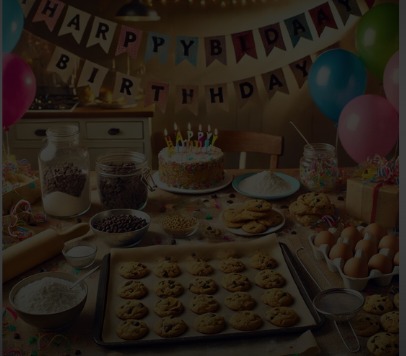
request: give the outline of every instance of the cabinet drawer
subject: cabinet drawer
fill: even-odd
[[[144,139],[144,123],[141,121],[116,121],[113,119],[109,121],[94,121],[86,123],[87,139],[91,140],[94,139],[106,139],[110,140],[112,139],[119,140],[140,139]]]
[[[80,124],[77,122],[65,122],[61,123],[39,122],[23,122],[15,126],[14,135],[15,135],[15,139],[20,140],[34,140],[39,141],[43,140],[46,136],[46,131],[50,126],[55,127],[60,126],[73,125],[80,128]]]

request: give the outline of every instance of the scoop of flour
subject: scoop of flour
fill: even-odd
[[[275,195],[283,192],[291,188],[290,184],[283,179],[277,175],[268,170],[252,175],[241,181],[238,187],[241,191],[251,194],[261,196],[266,196]]]

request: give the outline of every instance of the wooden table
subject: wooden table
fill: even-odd
[[[13,285],[23,277],[43,271],[57,270],[66,272],[80,276],[86,272],[69,266],[61,254],[51,259],[13,279],[3,285],[3,355],[19,354],[26,355],[114,355],[127,354],[154,355],[158,353],[164,355],[217,355],[232,353],[236,355],[244,355],[251,353],[258,355],[273,355],[278,354],[274,348],[292,344],[300,336],[296,334],[272,338],[266,337],[211,342],[207,343],[179,344],[157,349],[151,347],[138,350],[125,349],[113,350],[100,347],[93,341],[92,333],[99,273],[95,273],[87,279],[89,294],[85,307],[77,321],[67,331],[60,333],[43,333],[19,320],[9,307],[8,294]],[[219,217],[222,210],[231,204],[240,202],[248,198],[239,194],[230,185],[219,191],[202,195],[194,195],[176,194],[158,189],[150,193],[145,211],[151,215],[152,222],[146,237],[138,248],[148,245],[161,244],[190,244],[213,243],[201,238],[199,233],[188,239],[179,239],[175,241],[162,230],[159,221],[164,213],[173,210],[182,210],[193,211],[203,223],[220,223]],[[344,286],[338,273],[331,272],[324,261],[315,261],[308,240],[308,235],[315,232],[317,228],[306,228],[296,223],[289,215],[288,206],[300,194],[306,192],[302,187],[298,192],[287,198],[274,201],[273,205],[283,211],[286,219],[286,225],[276,233],[279,240],[287,244],[293,253],[298,256],[302,263],[321,289]],[[334,326],[333,322],[326,320],[322,326],[312,332],[323,355],[349,354]],[[60,220],[51,218],[47,222],[31,228],[36,232],[50,227],[62,229],[77,223],[78,219]],[[331,200],[343,217],[341,221],[345,223],[345,192],[342,185],[334,192],[329,194]],[[92,208],[79,219],[83,222],[87,221],[91,216],[102,209],[100,204],[94,175],[92,175]],[[388,287],[376,287],[372,282],[363,293],[389,292],[391,288],[399,286],[397,276]],[[103,256],[111,250],[103,242],[89,236],[98,246],[97,263],[101,263]],[[366,353],[366,338],[360,338],[361,350],[357,354],[362,355]],[[244,240],[245,238],[226,233],[226,239]],[[290,175],[298,177],[298,170],[281,170]],[[33,205],[33,211],[41,211],[43,205],[39,202]],[[249,171],[230,171],[235,177]],[[294,347],[290,352],[296,352]]]

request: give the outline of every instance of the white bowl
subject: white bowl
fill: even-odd
[[[95,215],[90,219],[89,223],[91,228],[95,235],[101,237],[108,245],[113,246],[134,246],[140,243],[142,239],[148,230],[150,225],[151,219],[149,215],[143,211],[131,209],[111,209],[99,213]],[[114,229],[112,227],[112,231],[107,232],[100,229],[96,226],[106,219],[113,217],[119,216],[120,215],[129,215],[137,217],[141,219],[145,220],[146,225],[140,228],[134,228],[133,230],[126,232],[114,232]]]
[[[66,260],[71,266],[75,268],[82,269],[89,267],[94,263],[97,251],[97,246],[91,242],[83,241],[78,241],[74,243],[68,241],[64,245],[62,252]]]
[[[48,287],[43,289],[41,301],[35,303],[36,295],[33,286],[46,281],[51,281],[47,278],[52,278],[51,282],[60,280],[64,287],[63,292],[58,287],[58,291],[65,293],[65,285],[66,281],[70,283],[77,281],[78,277],[62,272],[42,272],[25,278],[14,285],[9,294],[9,301],[12,307],[23,321],[42,330],[61,330],[69,327],[80,314],[86,302],[88,290],[87,284],[83,281],[73,288],[72,291],[67,292],[67,297],[65,298],[55,291],[55,283],[53,288]],[[20,299],[27,300],[31,300],[32,304],[31,306],[22,303]],[[45,303],[45,300],[52,295],[52,303]],[[48,308],[49,312],[40,308],[42,304],[44,308]],[[54,304],[53,311],[50,310],[51,304]]]

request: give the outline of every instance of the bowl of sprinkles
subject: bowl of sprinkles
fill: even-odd
[[[90,227],[95,235],[103,239],[105,243],[113,247],[122,246],[134,246],[140,243],[148,230],[150,225],[151,219],[149,215],[143,211],[131,209],[111,209],[96,214],[89,220]]]

